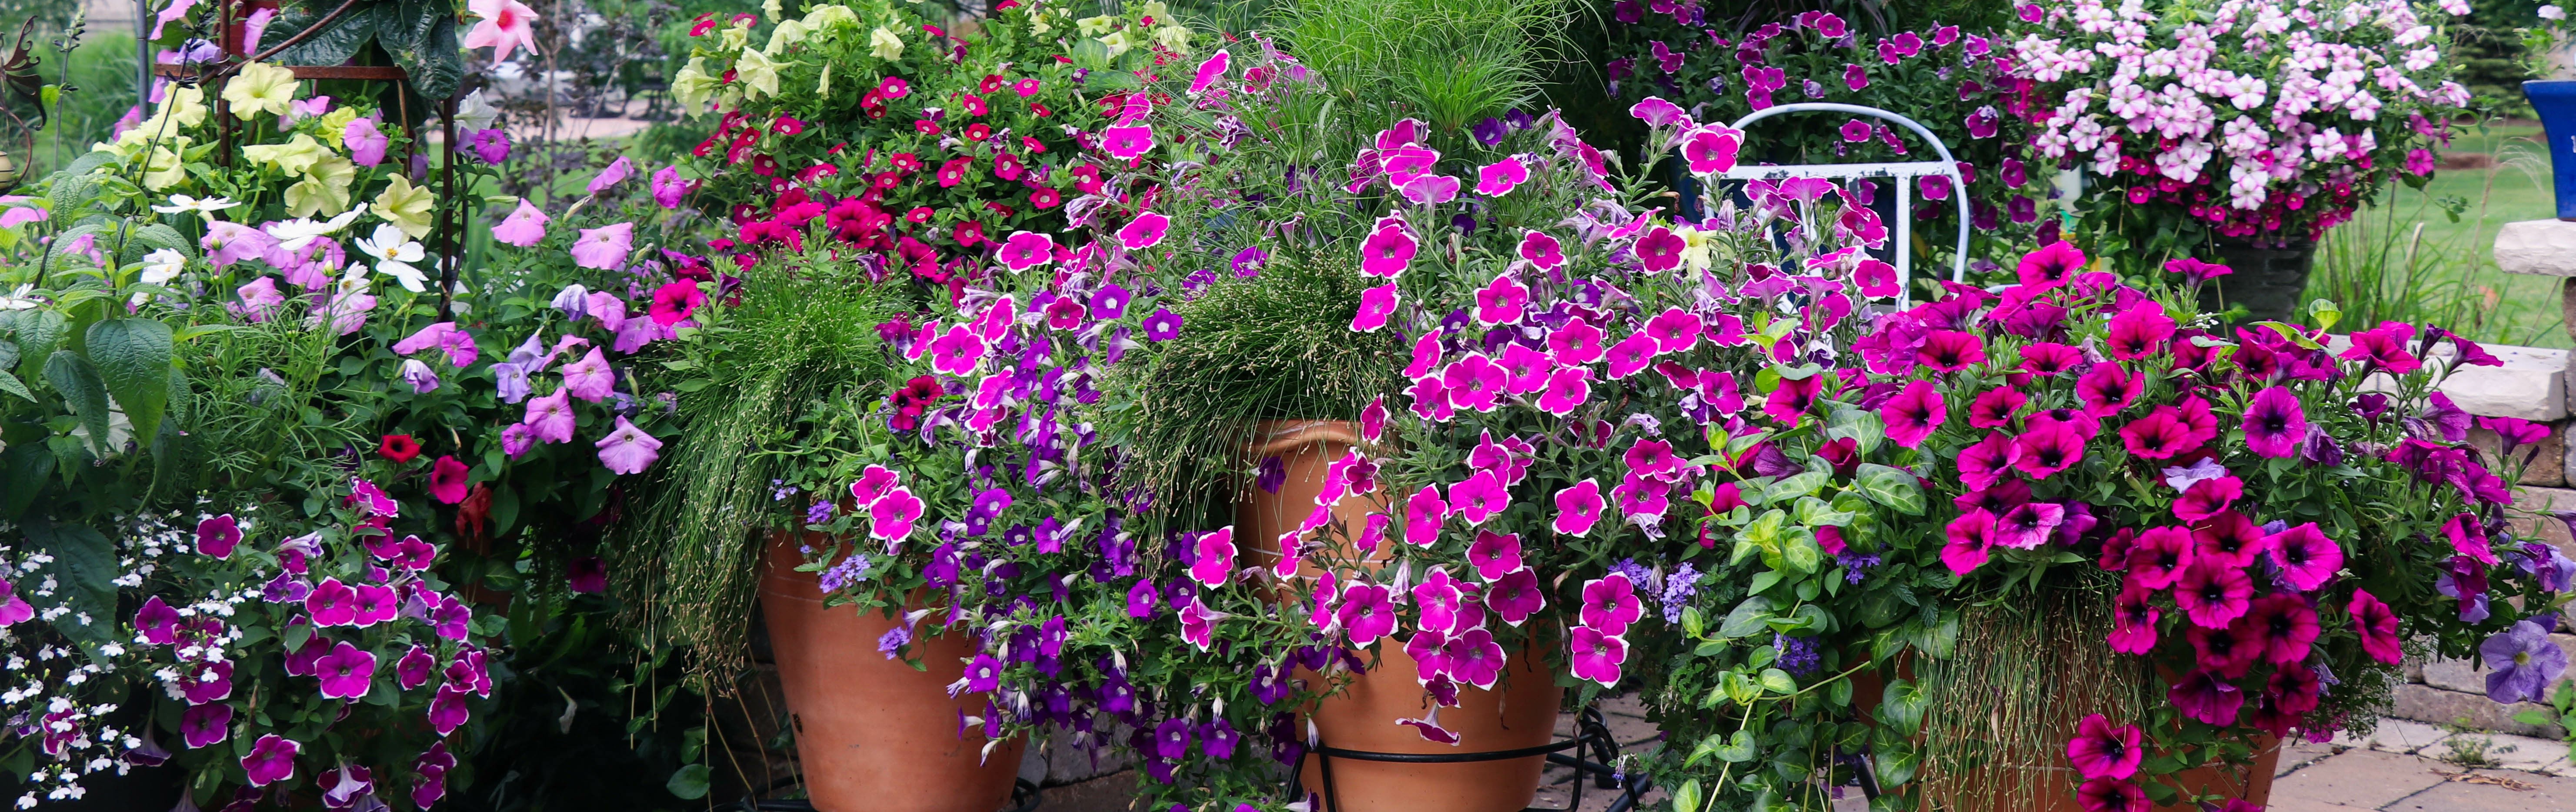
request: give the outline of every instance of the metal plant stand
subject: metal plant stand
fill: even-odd
[[[1652,788],[1650,780],[1644,775],[1622,775],[1609,764],[1618,756],[1618,747],[1597,707],[1587,706],[1577,714],[1575,737],[1545,745],[1507,750],[1460,753],[1392,753],[1336,748],[1319,741],[1308,753],[1318,761],[1324,799],[1331,810],[1342,812],[1332,765],[1334,759],[1411,764],[1456,764],[1516,759],[1544,755],[1547,762],[1576,770],[1567,811],[1580,809],[1587,782],[1601,789],[1617,789],[1621,793],[1607,808],[1607,812],[1627,812],[1637,806],[1641,797]],[[1299,778],[1291,777],[1291,797],[1304,797],[1309,791]],[[1534,806],[1525,812],[1558,812]]]
[[[1729,180],[1843,179],[1886,177],[1893,181],[1896,211],[1893,239],[1900,290],[1897,307],[1902,310],[1910,302],[1912,229],[1913,221],[1912,182],[1919,177],[1938,176],[1949,178],[1959,218],[1951,281],[1964,283],[1968,251],[1970,216],[1967,188],[1951,150],[1928,129],[1906,116],[1878,108],[1840,103],[1811,102],[1774,105],[1736,119],[1729,127],[1738,131],[1759,120],[1785,114],[1819,112],[1866,116],[1885,120],[1907,129],[1934,147],[1939,161],[1780,165],[1739,165],[1718,175]]]

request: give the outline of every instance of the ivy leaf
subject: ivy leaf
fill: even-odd
[[[1752,733],[1747,730],[1738,730],[1731,735],[1727,744],[1714,752],[1715,756],[1724,761],[1732,763],[1740,763],[1752,760],[1756,754],[1754,739]]]
[[[171,327],[155,319],[125,318],[105,320],[92,324],[86,333],[87,353],[108,393],[112,394],[131,424],[134,436],[145,441],[155,436],[168,400],[173,338]]]
[[[1926,508],[1926,499],[1920,486],[1913,475],[1899,469],[1872,463],[1865,463],[1858,467],[1856,479],[1862,493],[1872,501],[1908,515],[1922,515]]]
[[[1791,694],[1797,692],[1797,685],[1794,678],[1784,670],[1777,668],[1766,668],[1760,673],[1759,680],[1761,685],[1771,692],[1783,694]]]
[[[1919,728],[1930,701],[1920,686],[1904,679],[1898,679],[1890,682],[1885,686],[1876,716],[1886,726],[1897,731],[1912,731]]]
[[[703,763],[694,763],[683,766],[673,773],[666,783],[666,788],[675,796],[685,800],[695,800],[705,797],[711,789],[711,769]]]

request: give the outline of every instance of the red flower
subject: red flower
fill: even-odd
[[[989,110],[986,100],[976,94],[961,94],[961,106],[970,115],[979,117],[987,114]],[[997,83],[999,77],[992,77],[985,80],[989,83]],[[984,92],[992,92],[988,90]]]
[[[977,93],[991,94],[996,92],[1002,88],[1004,83],[1003,77],[993,74],[989,74],[979,82]]]
[[[966,137],[971,141],[980,142],[988,139],[991,135],[991,128],[984,123],[978,122],[969,125],[965,130]]]
[[[916,130],[922,134],[938,136],[943,130],[937,123],[929,119],[918,119],[915,123]]]
[[[908,211],[903,217],[906,221],[917,224],[926,224],[933,218],[934,210],[928,207],[917,207]]]
[[[971,221],[957,223],[952,230],[952,237],[962,246],[969,248],[987,241],[981,223]]]
[[[920,170],[923,165],[916,154],[906,152],[890,154],[890,160],[895,169],[907,173]]]
[[[1057,190],[1046,187],[1038,187],[1030,193],[1031,204],[1040,209],[1049,209],[1061,203],[1061,195]]]
[[[797,119],[782,114],[773,123],[771,128],[772,132],[783,135],[794,135],[801,134],[804,129],[804,123]]]
[[[398,464],[406,464],[421,453],[421,446],[412,436],[405,434],[384,435],[381,439],[378,451],[380,455]]]

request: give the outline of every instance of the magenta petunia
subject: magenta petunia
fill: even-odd
[[[1608,362],[1605,374],[1609,380],[1620,380],[1648,368],[1656,354],[1656,343],[1651,335],[1641,331],[1632,334],[1606,350],[1605,355]]]
[[[2027,254],[2018,262],[2017,275],[2021,284],[2038,289],[2044,289],[2058,286],[2082,270],[2086,263],[2085,255],[2070,243],[2059,241]]]
[[[326,699],[354,699],[365,695],[371,689],[376,660],[375,654],[357,648],[346,641],[339,641],[331,651],[316,661],[315,674],[319,679],[321,696]]]
[[[1360,304],[1349,327],[1356,332],[1374,332],[1386,326],[1400,305],[1400,294],[1395,283],[1391,283],[1363,290],[1360,299]]]
[[[1970,425],[1978,428],[2005,429],[2011,426],[2019,409],[2028,402],[2028,397],[2016,388],[2005,386],[1998,386],[1978,395],[1970,404],[1968,412]]]
[[[1237,550],[1233,538],[1233,529],[1231,526],[1199,535],[1194,545],[1195,559],[1189,569],[1193,578],[1206,587],[1213,588],[1223,586],[1235,568]]]
[[[1763,413],[1789,428],[1797,427],[1813,407],[1828,376],[1822,372],[1799,379],[1782,379],[1777,387],[1766,396]]]
[[[1115,126],[1104,128],[1100,136],[1100,143],[1103,150],[1116,157],[1123,159],[1136,159],[1154,147],[1156,143],[1154,135],[1150,126],[1138,125],[1134,126]]]
[[[1354,583],[1346,587],[1341,594],[1338,618],[1354,647],[1366,647],[1393,632],[1397,620],[1387,587],[1372,584]]]
[[[1994,486],[1997,481],[2006,475],[2018,460],[2019,449],[2011,438],[1999,432],[1990,432],[1985,438],[1960,450],[1954,459],[1962,481],[1970,490],[1981,491]]]
[[[2228,679],[2241,679],[2260,658],[2263,649],[2255,627],[2244,618],[2225,626],[2217,628],[2189,627],[2184,630],[2187,641],[2192,648],[2197,666]]]
[[[1547,354],[1519,343],[1507,344],[1495,364],[1504,371],[1506,391],[1513,395],[1526,395],[1542,391],[1546,388],[1549,376],[1556,368]]]
[[[2209,519],[2229,509],[2243,494],[2243,481],[2233,476],[2220,476],[2192,482],[2173,503],[2172,510],[2178,518],[2188,522],[2196,522]]]
[[[1426,547],[1437,541],[1441,529],[1450,511],[1449,503],[1441,499],[1437,485],[1427,485],[1409,497],[1406,506],[1406,519],[1405,540],[1413,546]]]
[[[1660,225],[1653,228],[1640,238],[1632,249],[1643,269],[1650,274],[1657,273],[1677,267],[1687,246],[1683,237]]]
[[[2316,611],[2305,600],[2296,595],[2276,593],[2257,600],[2245,618],[2240,621],[2251,628],[2265,660],[2276,665],[2287,665],[2305,661],[2321,631]]]
[[[294,761],[301,749],[298,743],[274,734],[265,734],[254,743],[248,754],[240,758],[239,762],[246,774],[247,782],[254,788],[289,779],[294,775]]]
[[[1534,571],[1525,567],[1503,575],[1485,590],[1484,599],[1486,606],[1508,625],[1517,627],[1546,606],[1545,596]]]
[[[1606,346],[1602,343],[1606,333],[1580,317],[1568,321],[1565,325],[1548,333],[1546,340],[1552,357],[1557,365],[1567,367],[1589,364],[1599,360],[1606,354]]]
[[[683,279],[663,284],[656,289],[649,307],[649,312],[654,323],[667,327],[689,318],[708,298],[697,282]]]
[[[1568,634],[1571,656],[1571,672],[1578,679],[1590,680],[1606,687],[1614,687],[1621,676],[1621,667],[1627,655],[1627,645],[1623,638],[1590,627],[1576,626]]]
[[[2235,724],[2244,699],[2240,688],[2211,672],[2196,670],[2171,684],[2168,690],[2168,702],[2188,717],[2211,725],[2230,726]]]
[[[1946,542],[1941,554],[1941,559],[1953,573],[1961,575],[1974,571],[1987,561],[1996,542],[1997,516],[1981,508],[1969,510],[1950,522],[1945,529]]]
[[[2132,421],[2122,427],[2119,433],[2126,449],[2132,456],[2148,459],[2168,459],[2196,447],[2190,440],[2190,429],[2170,407],[2159,407],[2156,411],[2143,418]]]
[[[1192,95],[1197,95],[1206,91],[1228,72],[1231,61],[1230,51],[1220,49],[1201,62],[1194,73],[1194,77],[1188,92]]]
[[[2491,548],[2491,543],[2484,524],[2474,514],[2460,513],[2449,519],[2443,526],[2442,531],[2457,553],[2485,564],[2494,565],[2498,560]]]
[[[2108,778],[2096,778],[2084,782],[2076,790],[2078,803],[2085,812],[2149,812],[2153,807],[2140,787],[2134,783]],[[1880,48],[1882,58],[1892,64],[1899,59],[1892,46],[1883,43]]]
[[[1521,568],[1523,564],[1522,545],[1518,534],[1503,534],[1480,530],[1467,552],[1468,559],[1480,578],[1490,582]]]
[[[2108,325],[2107,344],[2112,357],[2120,359],[2138,359],[2160,352],[2173,337],[2177,326],[2174,320],[2165,314],[2162,306],[2150,300],[2137,304],[2111,318]]]
[[[1563,266],[1565,261],[1560,244],[1555,238],[1535,230],[1526,231],[1518,247],[1518,256],[1543,270],[1552,270]]]
[[[2257,392],[2248,403],[2245,414],[2244,430],[2247,447],[2262,457],[2284,458],[2296,455],[2307,434],[2308,423],[2298,397],[2286,387],[2272,386]]]
[[[1983,339],[1971,333],[1954,330],[1940,330],[1927,336],[1917,353],[1917,361],[1941,372],[1957,371],[1986,361]]]
[[[2014,440],[2015,468],[2035,481],[2041,481],[2080,462],[2085,457],[2085,438],[2067,423],[2047,423],[2033,427]]]
[[[2028,373],[2045,377],[2052,377],[2074,368],[2084,361],[2081,351],[2064,344],[2042,342],[2023,345],[2019,351],[2021,361],[2020,368]]]
[[[911,535],[915,521],[921,517],[925,503],[908,489],[897,486],[868,507],[870,536],[891,543],[899,543]]]
[[[234,710],[229,704],[214,703],[189,707],[182,715],[180,725],[183,741],[187,747],[193,749],[206,747],[225,741],[228,737]]]
[[[1158,245],[1169,231],[1170,219],[1166,216],[1147,210],[1139,214],[1116,232],[1122,247],[1128,250],[1141,250]]]
[[[2075,736],[2067,745],[2066,754],[2081,777],[2089,780],[2099,778],[2126,779],[2136,774],[2145,751],[2140,747],[2142,731],[2134,725],[2113,726],[2104,715],[2090,714],[2080,722]]]
[[[1481,353],[1470,353],[1441,369],[1441,381],[1451,404],[1455,408],[1490,413],[1497,406],[1497,399],[1507,384],[1507,372]]]
[[[196,549],[201,554],[220,559],[226,559],[242,540],[242,534],[234,517],[230,514],[223,514],[200,521],[196,529]]]
[[[1371,443],[1379,442],[1382,438],[1390,412],[1385,405],[1384,396],[1380,394],[1361,413],[1362,439]]]
[[[2144,383],[2142,376],[2132,375],[2116,364],[2105,363],[2096,365],[2077,380],[2077,394],[2087,414],[2094,417],[2109,417],[2125,409],[2143,393]]]
[[[2265,544],[2266,551],[2280,569],[2282,579],[2299,591],[2314,591],[2334,576],[2344,563],[2344,553],[2339,545],[2324,535],[2313,521],[2272,533]]]
[[[2365,652],[2375,660],[2384,664],[2395,665],[2403,660],[2401,639],[2398,635],[2398,618],[2388,606],[2367,591],[2356,589],[2348,605],[2347,610]]]
[[[1417,241],[1400,224],[1378,228],[1362,242],[1362,274],[1388,279],[1400,278],[1418,251]]]
[[[304,606],[316,627],[326,627],[352,625],[357,622],[357,591],[333,576],[317,584],[304,600]]]
[[[2257,559],[2268,551],[2264,545],[2268,537],[2248,518],[2232,510],[2222,510],[2194,524],[2192,531],[2195,547],[2194,559],[2239,569],[2252,567]]]
[[[1507,194],[1528,179],[1528,168],[1518,156],[1507,156],[1503,160],[1480,168],[1475,190],[1478,194],[1490,197],[1496,197]]]
[[[999,260],[1012,271],[1022,271],[1052,262],[1055,245],[1052,235],[1017,230],[1004,241],[998,255]]]
[[[1947,420],[1947,408],[1931,381],[1916,380],[1911,382],[1881,405],[1879,413],[1889,439],[1907,448],[1914,448]]]
[[[2196,560],[2196,545],[2188,530],[2176,527],[2155,527],[2139,533],[2131,546],[2127,564],[2130,582],[2152,589],[2161,589],[2174,585]]]
[[[2137,655],[2143,655],[2154,649],[2159,637],[2157,625],[2161,618],[2161,610],[2152,602],[2153,590],[2133,580],[2126,582],[2114,602],[2114,627],[2108,638],[2108,644],[2115,652]]]
[[[1529,299],[1530,290],[1507,272],[1499,274],[1475,295],[1476,300],[1475,317],[1483,325],[1496,325],[1519,322]]]
[[[1482,471],[1475,474],[1460,482],[1453,484],[1449,490],[1449,501],[1459,517],[1471,526],[1479,525],[1508,507],[1510,503],[1509,494],[1498,477],[1492,471]]]
[[[1589,379],[1591,370],[1585,367],[1571,366],[1556,369],[1550,375],[1538,401],[1539,407],[1544,411],[1560,417],[1566,416],[1588,400],[1590,392]]]
[[[1601,517],[1606,505],[1596,480],[1586,479],[1556,492],[1553,499],[1559,511],[1551,524],[1552,529],[1559,534],[1571,536],[1585,536]]]
[[[2223,628],[2250,610],[2253,584],[2246,571],[2201,557],[2185,568],[2173,583],[2174,600],[2178,608],[2186,612],[2194,625],[2204,628]]]
[[[1686,352],[1696,345],[1702,333],[1703,325],[1698,317],[1677,307],[1670,307],[1647,322],[1644,333],[1653,339],[1658,354]]]
[[[1583,602],[1579,610],[1580,623],[1610,635],[1621,635],[1642,616],[1642,603],[1635,592],[1635,585],[1626,574],[1614,571],[1601,578],[1585,582],[1581,589]]]
[[[1737,165],[1744,135],[1742,131],[1712,124],[1694,130],[1682,139],[1681,156],[1693,174],[1704,175],[1728,171]]]

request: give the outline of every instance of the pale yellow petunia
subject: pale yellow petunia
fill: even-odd
[[[870,55],[883,60],[892,61],[900,58],[905,46],[901,39],[895,32],[880,26],[872,31],[869,38]]]
[[[282,115],[288,112],[299,87],[291,69],[255,62],[247,64],[224,84],[223,98],[230,103],[234,114],[245,121],[263,112],[273,115]]]
[[[855,12],[846,6],[834,4],[811,8],[803,19],[804,25],[810,29],[819,32],[838,24],[845,24],[854,27],[860,22]]]
[[[704,70],[704,57],[692,57],[674,76],[672,82],[673,91],[682,108],[692,114],[704,112],[708,103],[722,84]]]
[[[306,174],[316,162],[330,155],[329,151],[308,134],[298,133],[285,144],[262,144],[243,147],[241,151],[244,158],[259,164],[275,167],[289,176]]]
[[[426,236],[431,229],[430,216],[435,200],[434,193],[424,188],[413,187],[404,176],[394,175],[383,192],[374,202],[372,210],[379,216],[399,227],[403,232],[416,239]]]
[[[1109,57],[1114,58],[1135,47],[1135,43],[1129,38],[1126,31],[1121,30],[1113,32],[1097,40],[1107,48]]]
[[[356,176],[356,168],[348,159],[334,155],[317,162],[303,180],[289,187],[283,195],[290,215],[295,217],[336,216],[348,209],[351,197],[350,190]]]
[[[785,63],[775,62],[759,52],[746,50],[742,52],[734,67],[737,79],[751,89],[750,98],[757,98],[763,94],[774,96],[778,95],[779,79],[778,71]]]

